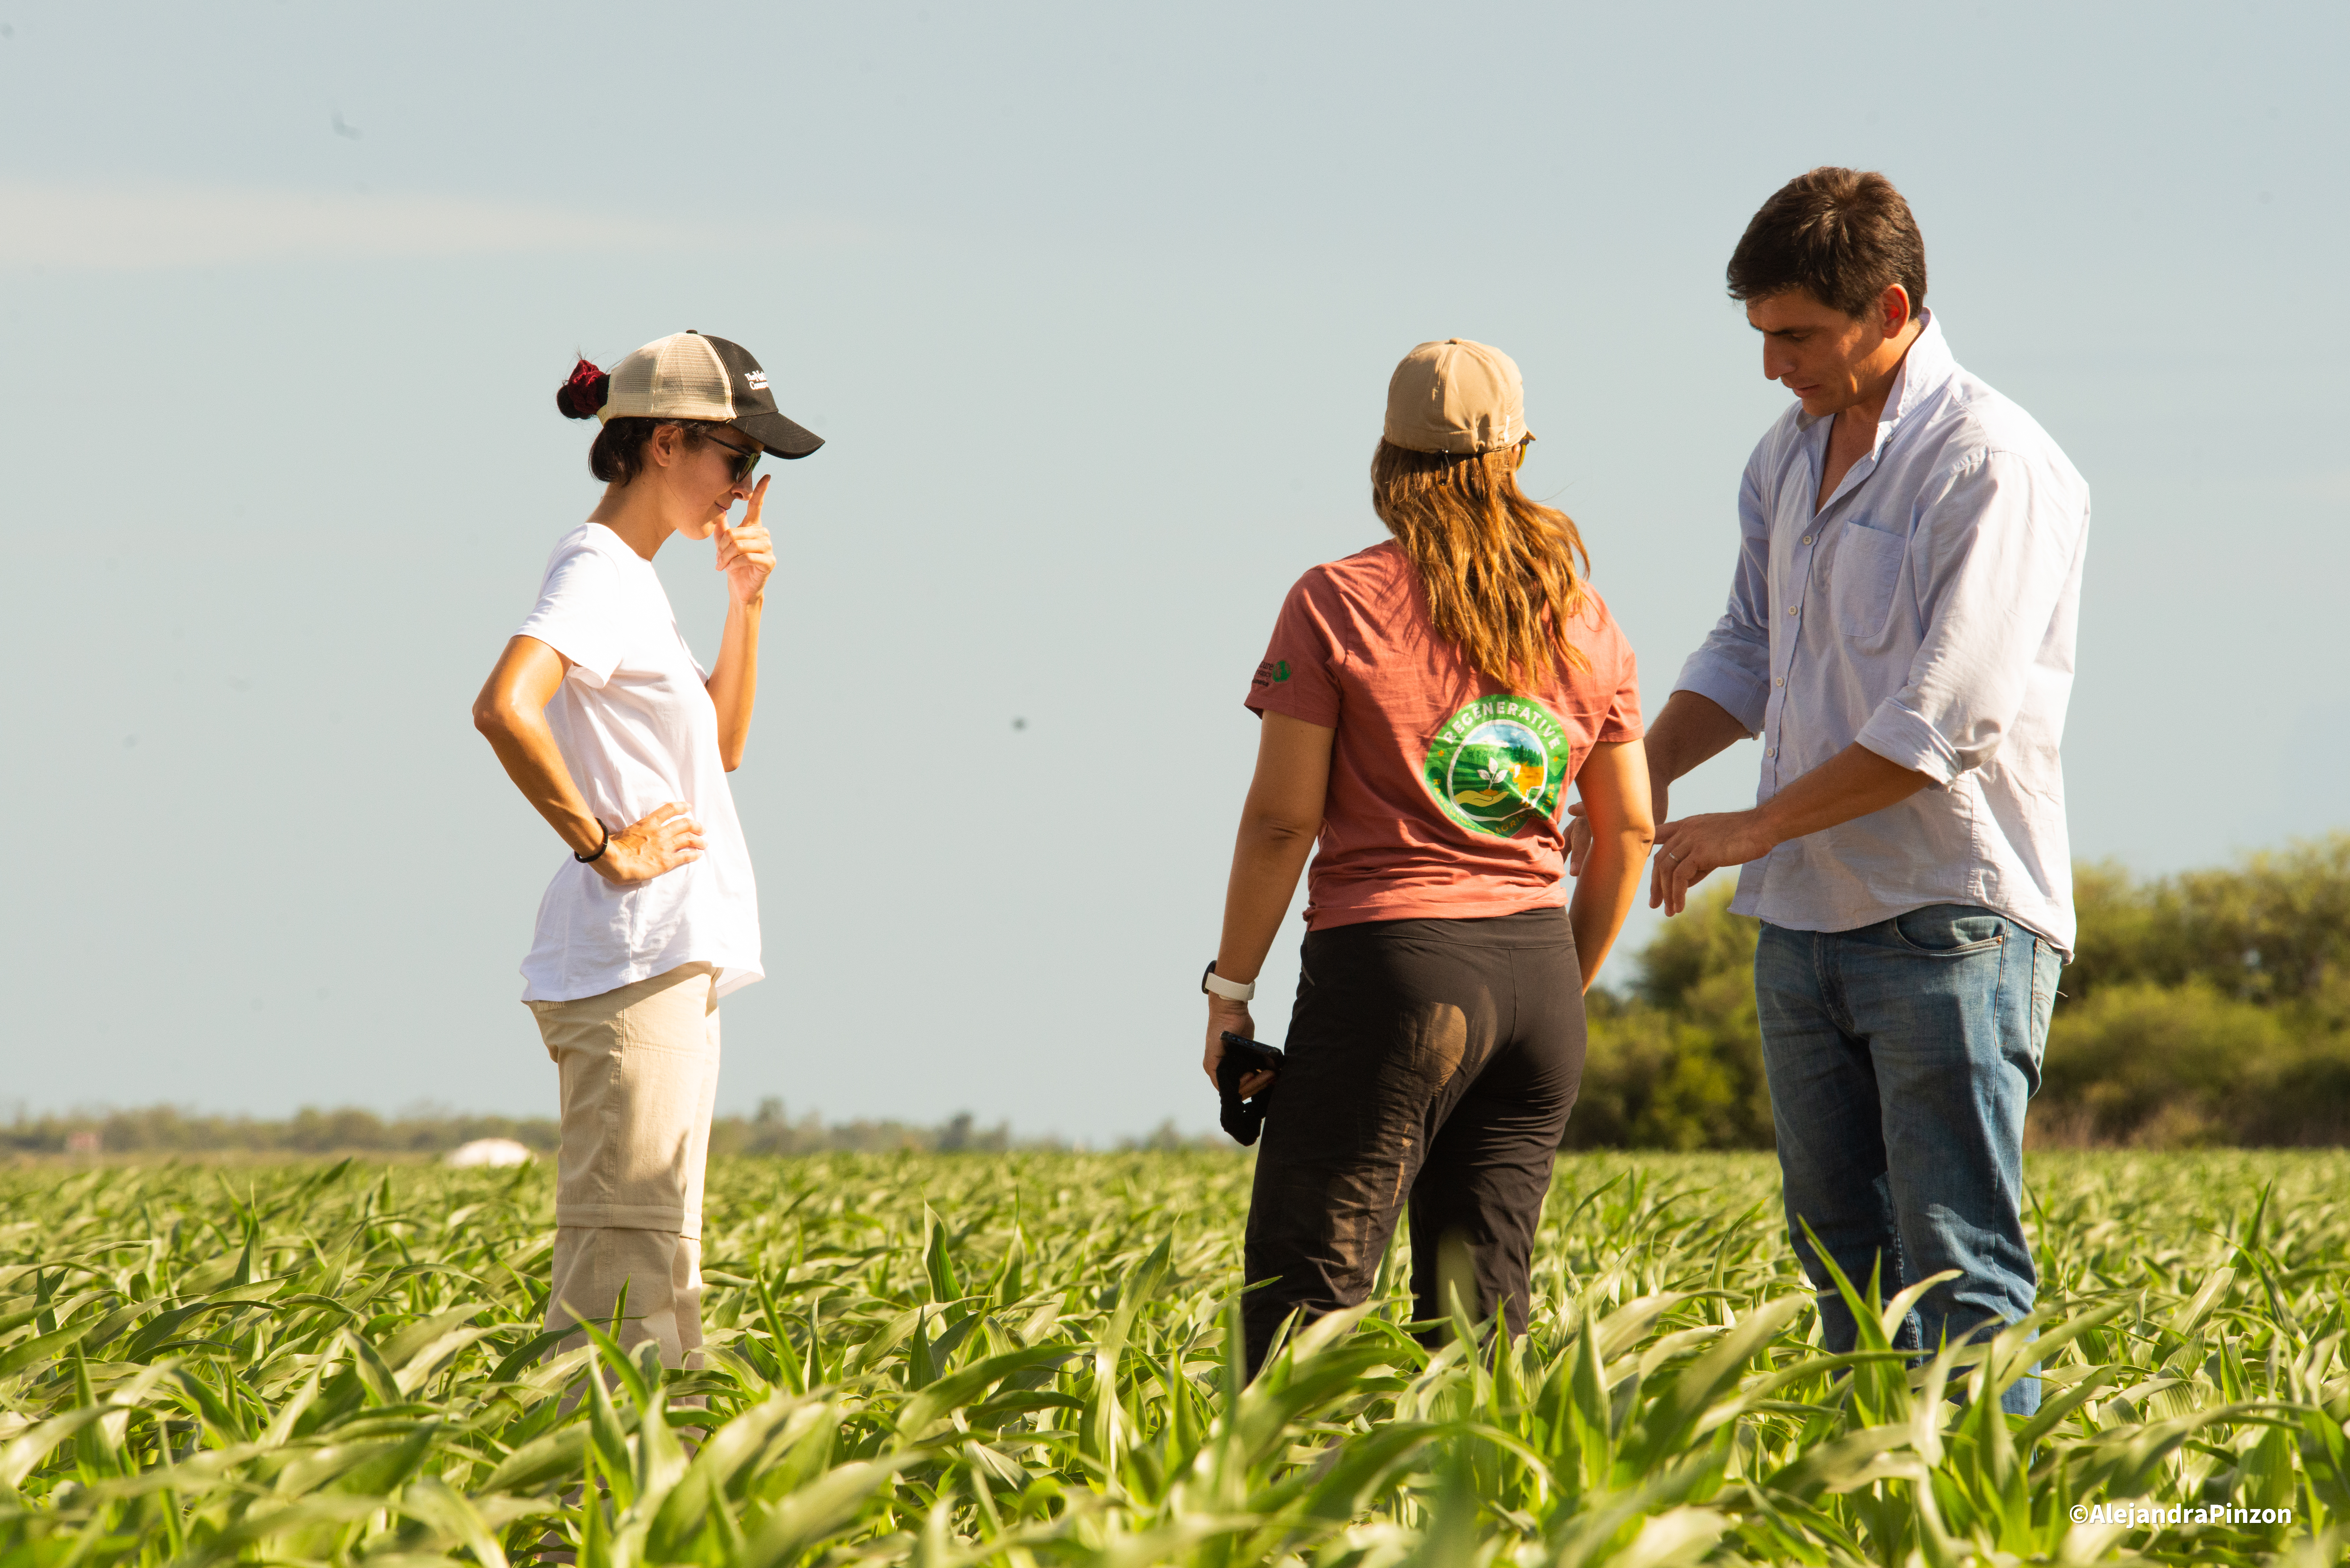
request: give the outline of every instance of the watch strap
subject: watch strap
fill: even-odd
[[[1254,997],[1256,990],[1255,982],[1236,982],[1215,974],[1215,962],[1211,961],[1203,972],[1200,988],[1203,992],[1238,1002],[1247,1002]]]

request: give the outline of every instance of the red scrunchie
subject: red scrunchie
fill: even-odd
[[[608,400],[610,376],[582,357],[577,361],[568,379],[558,389],[556,400],[558,409],[568,417],[576,419],[594,418]]]

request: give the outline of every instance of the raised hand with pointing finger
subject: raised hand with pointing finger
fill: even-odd
[[[731,604],[738,606],[754,605],[761,601],[766,580],[775,568],[775,559],[770,535],[761,520],[764,500],[773,475],[763,476],[751,492],[743,523],[733,526],[722,519],[716,530],[715,568],[727,576]]]

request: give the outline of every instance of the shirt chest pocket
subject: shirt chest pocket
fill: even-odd
[[[1849,522],[1841,530],[1835,553],[1828,565],[1827,606],[1832,621],[1840,634],[1872,639],[1881,633],[1887,623],[1898,587],[1907,547],[1907,539]]]

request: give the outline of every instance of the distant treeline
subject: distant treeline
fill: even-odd
[[[29,1116],[20,1110],[12,1123],[0,1124],[0,1154],[172,1157],[373,1154],[430,1158],[479,1138],[511,1138],[544,1155],[554,1152],[560,1128],[553,1118],[520,1118],[421,1111],[385,1118],[363,1109],[305,1110],[283,1119],[203,1115],[165,1106],[142,1109]],[[752,1116],[721,1116],[712,1123],[711,1149],[717,1156],[911,1150],[981,1152],[1066,1147],[1058,1138],[1015,1137],[1006,1123],[983,1128],[968,1112],[932,1127],[884,1119],[827,1123],[815,1112],[791,1118],[780,1099],[768,1098]],[[1224,1139],[1185,1137],[1169,1122],[1145,1137],[1118,1140],[1120,1149],[1231,1147]]]
[[[302,1109],[291,1117],[273,1118],[202,1114],[167,1105],[136,1109],[82,1111],[29,1116],[20,1108],[11,1123],[0,1124],[0,1151],[31,1154],[108,1154],[174,1155],[376,1153],[389,1155],[434,1155],[479,1138],[507,1137],[541,1151],[556,1146],[558,1126],[554,1120],[415,1111],[387,1118],[363,1109]]]
[[[2307,1146],[2350,1143],[2350,832],[2245,858],[2234,867],[2138,882],[2113,865],[2077,867],[2078,953],[2062,974],[2041,1089],[2029,1112],[2027,1140],[2039,1147]],[[1729,914],[1727,879],[1659,935],[1633,961],[1634,981],[1623,996],[1593,994],[1590,1054],[1566,1140],[1569,1147],[1767,1148],[1773,1137],[1752,992],[1755,921]]]
[[[983,1128],[970,1113],[962,1113],[937,1126],[921,1126],[892,1120],[827,1123],[814,1111],[791,1120],[780,1098],[763,1099],[752,1118],[720,1117],[713,1123],[711,1147],[713,1155],[792,1155],[826,1152],[884,1152],[897,1150],[985,1153],[1011,1150],[1063,1150],[1073,1147],[1059,1137],[1016,1136],[1005,1121]],[[1195,1136],[1180,1133],[1170,1118],[1147,1135],[1119,1138],[1111,1146],[1118,1150],[1213,1148],[1233,1147],[1222,1135]]]

